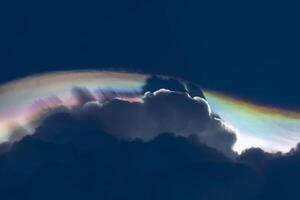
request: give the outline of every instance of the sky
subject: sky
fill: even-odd
[[[75,0],[28,1],[13,0],[0,2],[0,138],[0,197],[8,200],[63,199],[146,199],[156,200],[165,199],[176,200],[211,199],[215,200],[232,199],[246,200],[259,199],[298,199],[300,195],[298,190],[300,159],[300,129],[299,94],[300,54],[299,2],[291,0],[282,1],[276,0],[213,0],[209,1],[195,0],[112,0],[108,1],[96,0],[79,1]],[[173,77],[177,77],[192,84],[184,87]],[[157,77],[151,74],[166,75]],[[166,84],[169,88],[161,89]]]
[[[85,3],[65,0],[44,2],[32,1],[23,2],[19,1],[1,2],[2,30],[0,34],[0,66],[2,70],[0,79],[2,83],[26,76],[60,70],[89,69],[101,70],[105,69],[160,74],[177,76],[198,84],[205,89],[218,92],[260,105],[274,108],[298,111],[300,98],[298,90],[299,58],[299,30],[297,26],[300,15],[295,8],[300,5],[292,1],[283,2],[266,0],[262,1],[249,1],[241,2],[232,0],[228,1],[216,0],[207,2],[192,0],[183,1],[157,0],[152,1],[138,0],[133,0],[126,2],[115,0],[107,2],[101,1],[89,1]]]
[[[97,69],[112,68],[175,75],[191,80],[211,89],[236,95],[255,101],[266,104],[297,109],[300,97],[297,91],[299,67],[299,29],[297,25],[300,17],[296,8],[300,5],[295,1],[238,1],[232,0],[228,1],[216,0],[207,2],[194,0],[182,1],[156,0],[152,1],[138,0],[127,1],[115,0],[107,2],[101,1],[88,1],[84,4],[79,1],[51,1],[41,2],[32,0],[25,2],[17,1],[1,2],[1,56],[0,65],[2,70],[1,81],[3,82],[34,73],[61,70],[89,68]]]

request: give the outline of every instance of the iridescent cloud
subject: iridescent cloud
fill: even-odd
[[[32,131],[31,122],[37,119],[44,110],[54,108],[61,106],[71,107],[79,103],[72,93],[72,89],[75,87],[85,88],[92,92],[93,97],[99,101],[103,101],[108,98],[122,98],[128,100],[136,100],[141,94],[142,88],[148,76],[139,74],[123,73],[104,71],[72,71],[70,72],[66,72],[52,73],[20,79],[6,84],[0,87],[0,143],[7,141],[12,131],[13,127],[21,126],[28,129],[29,132]]]
[[[235,150],[239,152],[247,148],[254,147],[258,147],[270,152],[277,152],[275,151],[287,152],[299,142],[300,142],[300,113],[293,111],[259,105],[226,95],[220,93],[209,91],[204,91],[204,93],[213,111],[214,111],[229,124],[236,129],[237,135],[237,141],[234,147]]]

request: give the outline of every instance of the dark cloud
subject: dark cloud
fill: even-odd
[[[279,153],[275,154],[268,153],[258,148],[247,149],[240,155],[235,154],[231,148],[235,141],[235,136],[218,115],[211,113],[209,106],[203,97],[191,97],[186,91],[176,92],[164,89],[153,92],[146,92],[140,102],[131,102],[119,99],[115,99],[101,103],[95,100],[87,89],[76,88],[76,97],[80,104],[72,109],[61,107],[46,110],[36,123],[37,127],[34,133],[29,135],[22,127],[14,125],[16,132],[12,135],[9,143],[0,144],[0,187],[1,197],[8,200],[23,199],[27,200],[44,199],[107,199],[111,200],[118,199],[170,199],[179,200],[210,199],[214,200],[229,199],[247,200],[258,199],[294,199],[299,195],[297,184],[300,177],[300,156],[299,145],[286,154]]]
[[[13,130],[12,132],[7,139],[7,141],[0,144],[0,155],[1,155],[7,152],[11,149],[13,143],[20,141],[21,139],[25,137],[25,136],[30,134],[30,132],[22,126],[20,124],[11,122],[7,125]]]
[[[265,167],[268,162],[272,159],[281,155],[280,153],[276,154],[268,153],[259,148],[251,148],[243,151],[241,155],[237,158],[238,161],[244,163],[253,167],[253,168],[260,169],[260,170]]]
[[[152,75],[146,80],[146,84],[143,87],[143,92],[154,92],[160,89],[165,89],[182,92],[186,92],[185,88],[184,87],[183,82],[181,82],[177,79],[175,78],[167,77],[156,75]]]
[[[64,200],[95,199],[113,200],[118,199],[172,199],[177,200],[186,199],[190,200],[203,199],[221,200],[225,199],[240,200],[265,199],[295,199],[298,195],[298,189],[297,184],[300,177],[300,155],[297,147],[288,154],[270,154],[256,148],[247,150],[235,158],[229,158],[216,149],[198,141],[202,139],[199,135],[177,136],[173,133],[162,133],[150,141],[135,139],[129,141],[103,131],[103,123],[100,123],[97,113],[112,106],[119,108],[127,107],[132,112],[148,103],[156,107],[169,98],[174,99],[174,104],[189,100],[192,105],[205,106],[182,93],[175,93],[168,91],[161,91],[157,93],[149,93],[145,95],[143,103],[131,103],[118,100],[100,106],[97,102],[90,103],[81,111],[71,112],[67,110],[62,110],[55,112],[45,118],[33,135],[29,135],[11,145],[10,150],[0,156],[0,190],[2,198],[10,200],[23,199],[27,200],[50,199]],[[207,125],[208,130],[217,125]],[[155,110],[153,117],[158,112],[162,109]],[[218,124],[218,119],[210,122]],[[209,141],[208,134],[204,140]]]
[[[96,101],[95,97],[92,95],[88,89],[79,87],[74,87],[72,88],[72,92],[73,96],[77,99],[79,105],[83,105],[84,104],[91,101]]]
[[[0,155],[1,155],[9,151],[11,147],[11,143],[9,142],[5,142],[1,144],[0,145]]]
[[[264,188],[262,191],[261,199],[268,199],[266,198],[273,199],[297,199],[299,196],[299,192],[298,185],[300,177],[299,166],[300,168],[300,155],[299,151],[294,151],[296,152],[291,152],[285,155],[277,155],[267,161],[264,166],[261,170],[264,175]]]
[[[205,97],[200,87],[196,84],[189,82],[187,82],[181,79],[173,77],[162,76],[158,75],[152,75],[151,77],[146,80],[146,84],[143,88],[143,92],[154,92],[162,88],[174,91],[184,92],[188,92],[190,96],[194,97],[197,96],[205,99]]]
[[[190,193],[190,199],[198,199],[204,196],[214,198],[214,192],[232,197],[235,193],[233,188],[238,187],[248,189],[253,188],[243,180],[252,181],[254,175],[251,168],[235,163],[218,151],[203,144],[195,143],[194,137],[179,137],[172,134],[162,134],[148,142],[137,140],[129,141],[117,139],[101,130],[96,122],[74,116],[69,113],[63,112],[48,117],[32,136],[27,136],[20,141],[15,143],[10,151],[0,157],[0,191],[3,198],[8,199],[76,199],[165,199],[181,199],[186,192]],[[216,188],[211,180],[220,180]],[[249,195],[243,192],[243,196]]]
[[[191,82],[185,82],[184,85],[185,85],[185,89],[187,90],[190,95],[194,97],[195,96],[201,97],[205,99],[206,99],[199,85],[195,84]]]
[[[14,129],[13,134],[10,134],[8,140],[9,142],[13,143],[20,140],[25,136],[31,133],[26,129],[20,125],[16,123],[12,126],[14,126]]]

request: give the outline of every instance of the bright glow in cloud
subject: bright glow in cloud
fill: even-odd
[[[208,91],[203,91],[213,111],[220,115],[223,119],[237,130],[237,141],[233,149],[239,152],[247,148],[254,147],[258,147],[270,152],[277,152],[275,151],[287,152],[299,142],[300,142],[300,113],[287,110],[279,109],[257,105],[253,103],[243,101],[239,99],[227,96],[219,93]]]

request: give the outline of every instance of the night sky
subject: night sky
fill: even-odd
[[[151,1],[137,0],[123,1],[119,0],[105,1],[31,1],[13,1],[1,2],[0,65],[2,70],[1,77],[2,82],[35,73],[57,70],[80,69],[88,68],[99,69],[107,68],[156,73],[179,76],[195,82],[206,88],[222,91],[260,103],[298,109],[300,97],[298,90],[300,32],[299,23],[300,15],[298,11],[299,5],[296,1],[271,1],[267,0],[259,1],[203,1],[189,0],[185,1],[169,0],[155,0]]]
[[[133,0],[81,1],[73,0],[29,1],[11,0],[0,2],[0,199],[11,200],[69,200],[93,199],[116,200],[120,199],[159,200],[234,200],[299,199],[300,159],[300,103],[299,82],[300,66],[300,5],[297,1],[259,0]]]

